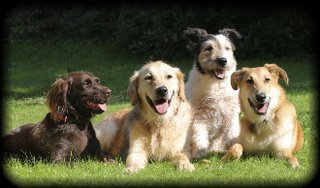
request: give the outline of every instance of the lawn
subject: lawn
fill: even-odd
[[[261,66],[265,63],[275,63],[286,70],[289,77],[289,86],[284,86],[287,91],[289,99],[296,105],[305,138],[305,147],[296,154],[301,166],[295,170],[290,169],[286,161],[277,159],[271,156],[247,156],[238,161],[224,163],[219,160],[223,154],[213,154],[206,157],[210,163],[201,163],[195,160],[191,161],[196,166],[196,172],[178,172],[170,162],[163,162],[151,161],[147,167],[136,174],[129,175],[124,172],[125,164],[119,160],[113,164],[109,164],[89,159],[78,160],[68,164],[51,164],[45,161],[35,159],[31,155],[27,162],[22,162],[15,158],[11,158],[3,162],[3,171],[6,177],[10,182],[19,186],[34,185],[107,185],[147,185],[151,186],[168,185],[179,185],[183,186],[194,185],[259,185],[292,186],[308,184],[313,178],[317,170],[317,151],[318,137],[315,122],[317,118],[314,112],[317,108],[317,94],[315,78],[315,59],[311,56],[297,56],[292,57],[244,60],[238,58],[238,68],[245,67]],[[108,111],[96,117],[91,121],[95,124],[108,114],[130,106],[129,101],[126,96],[128,81],[134,70],[138,69],[149,59],[130,55],[124,52],[113,50],[110,46],[101,44],[97,45],[89,42],[81,42],[70,44],[65,43],[48,45],[42,42],[26,44],[14,43],[5,47],[5,91],[3,117],[3,132],[7,132],[22,124],[40,122],[48,111],[45,102],[46,93],[56,78],[64,75],[69,71],[82,70],[91,72],[101,78],[103,84],[113,89],[113,98],[109,105]],[[188,72],[192,66],[192,58],[176,61],[167,63],[179,67],[185,74],[187,79]]]

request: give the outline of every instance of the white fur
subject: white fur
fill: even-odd
[[[201,74],[197,69],[195,64],[189,74],[189,78],[186,84],[186,96],[195,112],[194,121],[192,126],[193,134],[193,157],[199,157],[211,152],[219,152],[226,151],[233,143],[238,136],[240,131],[239,120],[240,106],[238,96],[238,92],[231,87],[231,75],[236,69],[237,64],[232,51],[230,42],[224,35],[215,35],[216,38],[221,48],[218,54],[219,57],[225,57],[227,60],[227,64],[225,68],[225,79],[221,80],[207,74]],[[199,57],[199,61],[205,59],[209,59],[212,57],[200,56]],[[207,41],[207,45],[214,44],[214,41]],[[211,66],[207,64],[204,66]]]

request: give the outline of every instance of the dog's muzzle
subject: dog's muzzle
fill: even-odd
[[[217,58],[216,62],[222,67],[225,67],[227,63],[227,59],[223,57],[221,58]]]
[[[216,78],[220,79],[224,79],[225,77],[225,69],[224,69],[227,64],[227,59],[223,57],[219,57],[221,58],[217,58],[216,61],[216,62],[219,66],[219,68],[214,69],[214,74]]]
[[[99,114],[106,111],[107,109],[107,104],[109,100],[111,97],[112,90],[106,87],[103,87],[99,90],[101,94],[100,96],[92,96],[87,98],[83,103],[85,107],[88,111],[90,111],[95,114]]]
[[[265,93],[261,92],[256,94],[255,99],[257,104],[256,104],[248,98],[248,101],[250,105],[253,109],[257,115],[264,115],[266,114],[269,107],[269,106],[271,99],[270,97],[267,101],[267,97]]]
[[[156,89],[156,94],[158,99],[154,101],[151,100],[150,97],[146,96],[147,101],[150,106],[152,107],[155,112],[161,115],[165,114],[168,110],[170,106],[172,99],[174,95],[174,92],[169,100],[164,97],[167,96],[168,92],[168,89],[164,86],[162,86]]]

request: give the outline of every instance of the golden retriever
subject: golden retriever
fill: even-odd
[[[161,61],[146,63],[139,71],[135,71],[130,80],[128,91],[128,95],[134,107],[111,115],[94,127],[101,145],[101,149],[114,157],[118,155],[125,156],[128,149],[128,154],[126,158],[126,172],[131,173],[136,172],[145,167],[150,159],[160,160],[169,159],[176,165],[178,170],[192,171],[196,170],[189,160],[190,156],[190,127],[192,120],[192,113],[191,108],[185,98],[184,89],[184,76],[178,68],[172,67]],[[129,142],[129,149],[127,146]]]
[[[304,141],[302,130],[298,121],[295,107],[286,97],[285,91],[278,82],[279,78],[284,80],[288,84],[289,80],[286,72],[275,64],[265,64],[264,67],[248,68],[244,68],[232,74],[231,84],[235,90],[239,88],[240,92],[240,96],[241,108],[244,114],[241,120],[241,126],[240,135],[237,143],[233,145],[222,159],[223,160],[240,159],[242,152],[249,153],[274,153],[278,156],[287,158],[292,168],[295,168],[299,166],[298,159],[291,153],[298,151],[303,147]]]

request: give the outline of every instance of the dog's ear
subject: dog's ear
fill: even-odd
[[[218,32],[223,35],[229,38],[232,38],[231,34],[234,34],[232,35],[239,39],[241,38],[241,35],[237,30],[233,29],[225,28],[218,31]]]
[[[234,51],[236,50],[235,46],[232,41],[233,41],[233,36],[234,36],[239,39],[241,38],[241,37],[240,33],[236,30],[234,29],[224,28],[224,29],[217,31],[221,34],[227,37],[227,39],[228,37],[230,41],[232,46],[232,50]]]
[[[242,79],[245,72],[245,69],[240,70],[236,71],[231,75],[231,85],[234,90],[237,90],[238,89],[238,85],[241,80]]]
[[[197,28],[193,28],[187,27],[187,29],[183,31],[183,37],[187,38],[188,41],[186,46],[188,50],[194,53],[199,49],[202,42],[203,41],[204,41],[208,34],[206,30]]]
[[[265,64],[264,67],[268,69],[268,70],[274,77],[278,79],[279,78],[283,79],[288,86],[289,84],[289,79],[286,72],[281,68],[278,65],[274,64]]]
[[[184,75],[180,70],[179,68],[175,68],[176,74],[178,81],[178,86],[179,88],[178,95],[181,101],[184,101],[182,102],[186,101],[185,91],[184,84]]]
[[[137,71],[135,71],[132,76],[131,76],[129,85],[127,93],[132,105],[133,105],[133,106],[137,104],[139,100],[138,89],[138,78],[139,72]]]
[[[67,113],[68,109],[67,104],[67,95],[69,91],[69,85],[68,81],[64,79],[58,78],[53,84],[47,96],[47,104],[49,107],[51,113],[51,117],[55,122],[64,121],[65,119],[65,114]]]

